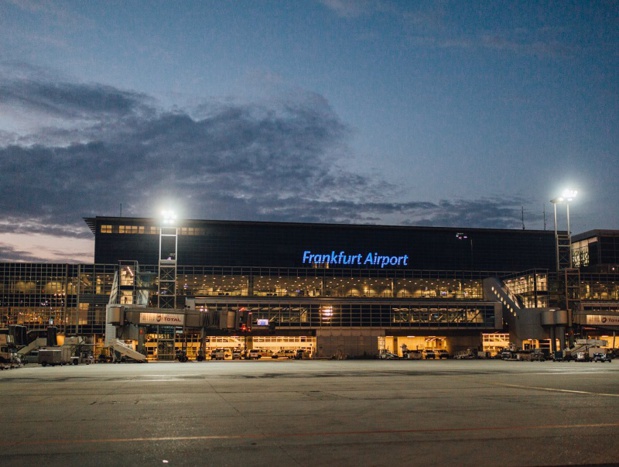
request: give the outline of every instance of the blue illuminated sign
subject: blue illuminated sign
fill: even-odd
[[[344,251],[337,252],[333,251],[328,254],[314,254],[309,249],[303,252],[302,264],[318,264],[341,265],[346,266],[353,265],[374,266],[382,268],[389,267],[395,267],[408,266],[409,255],[396,255],[392,256],[386,255],[381,255],[376,252],[349,254]]]

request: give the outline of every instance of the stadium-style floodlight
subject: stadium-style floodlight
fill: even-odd
[[[170,210],[165,210],[163,211],[162,212],[162,220],[164,225],[173,225],[176,223],[177,217],[174,211]]]
[[[559,252],[560,244],[558,231],[557,214],[557,204],[566,204],[567,239],[567,245],[569,249],[569,267],[572,268],[573,262],[571,252],[571,239],[570,214],[569,205],[577,195],[577,190],[569,189],[565,189],[561,196],[550,200],[554,208],[554,225],[556,249],[556,261],[557,271],[561,270],[560,263],[560,257]]]
[[[567,189],[565,189],[562,194],[562,195],[551,200],[549,201],[555,205],[557,204],[561,204],[566,203],[564,204],[569,205],[577,195],[577,190]]]

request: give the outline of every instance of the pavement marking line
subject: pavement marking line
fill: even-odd
[[[590,395],[602,396],[607,397],[619,397],[619,394],[605,393],[600,393],[588,391],[573,390],[556,388],[541,387],[510,384],[498,383],[488,383],[491,385],[496,386],[536,390],[551,392],[555,392],[575,394]]]
[[[150,437],[95,439],[61,439],[33,441],[20,441],[16,442],[0,441],[0,447],[73,444],[94,444],[117,443],[144,442],[190,441],[251,439],[318,437],[349,436],[391,434],[436,433],[460,432],[507,431],[551,430],[562,429],[576,430],[586,428],[619,428],[619,423],[560,424],[540,425],[506,426],[491,426],[459,428],[412,429],[394,430],[369,430],[329,432],[282,433],[224,435],[213,435],[158,437]]]

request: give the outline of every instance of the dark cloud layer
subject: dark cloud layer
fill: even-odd
[[[80,85],[78,84],[39,82],[31,80],[20,80],[0,84],[0,100],[9,105],[18,106],[25,109],[43,113],[53,116],[72,119],[84,118],[89,120],[106,116],[115,117],[123,116],[135,112],[144,96],[119,91],[107,86]]]
[[[380,223],[507,228],[520,226],[518,200],[437,201],[394,203],[388,201],[397,197],[397,189],[383,181],[364,177],[345,169],[348,157],[346,143],[351,131],[334,113],[322,97],[310,94],[293,98],[282,104],[260,105],[202,103],[193,110],[163,111],[147,96],[105,86],[46,81],[30,78],[4,81],[0,88],[0,101],[10,109],[26,109],[40,117],[40,126],[26,134],[0,133],[0,205],[5,221],[0,226],[2,232],[34,232],[87,238],[91,235],[82,221],[83,216],[116,215],[121,202],[124,215],[147,216],[154,214],[155,204],[169,198],[181,207],[185,216],[195,218],[353,223]],[[4,257],[12,257],[12,252],[4,252]]]

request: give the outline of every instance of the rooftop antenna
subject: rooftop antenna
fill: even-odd
[[[524,215],[524,208],[525,207],[521,206],[521,218],[522,226],[522,230],[525,230]]]
[[[119,217],[122,217],[122,203],[120,203],[119,210],[120,212]]]
[[[546,220],[546,216],[545,203],[543,206],[543,211],[544,231],[545,231],[547,227]]]

